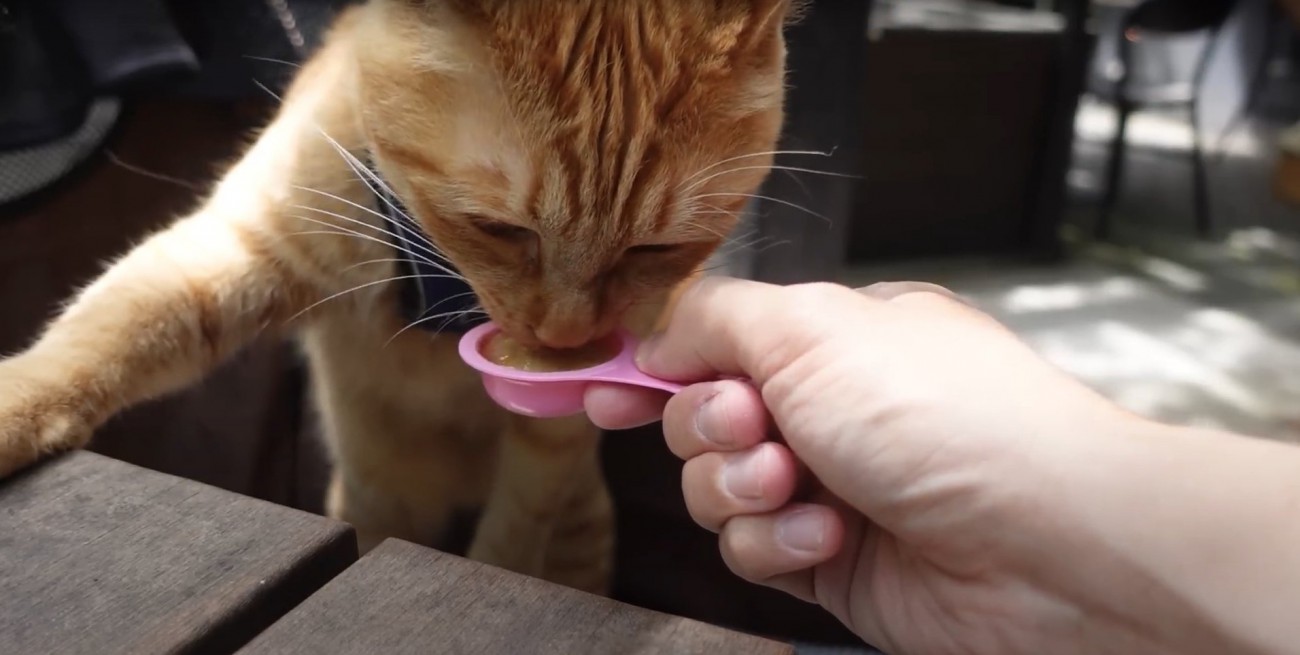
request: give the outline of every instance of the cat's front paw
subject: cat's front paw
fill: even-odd
[[[58,385],[39,375],[29,362],[19,359],[0,362],[0,479],[34,463],[45,455],[82,447],[89,441],[93,428],[92,423],[81,416],[80,405],[72,395],[73,391],[65,385]]]

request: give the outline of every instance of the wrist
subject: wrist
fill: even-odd
[[[1059,549],[1044,553],[1055,561],[1042,572],[1066,598],[1111,639],[1121,639],[1144,649],[1178,652],[1274,652],[1300,638],[1288,611],[1300,586],[1300,530],[1293,511],[1300,503],[1300,448],[1212,431],[1174,427],[1132,417],[1117,422],[1095,438],[1077,443],[1048,504],[1060,511],[1051,523]]]

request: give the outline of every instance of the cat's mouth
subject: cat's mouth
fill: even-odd
[[[502,321],[492,318],[493,322],[497,325],[501,333],[523,348],[539,351],[551,350],[556,351],[564,351],[582,349],[605,340],[615,333],[619,322],[615,320],[602,321],[598,324],[564,329],[559,329],[543,324],[536,324],[506,320]],[[488,315],[492,317],[492,313],[489,309]]]
[[[560,372],[586,369],[609,361],[617,355],[624,342],[612,334],[578,348],[560,349],[529,347],[499,332],[487,338],[480,348],[481,354],[490,361],[499,365],[530,372]]]
[[[488,319],[492,321],[502,333],[525,347],[534,349],[569,350],[582,348],[603,340],[620,331],[628,320],[633,303],[622,302],[597,309],[592,306],[573,304],[570,311],[556,311],[555,304],[543,304],[534,299],[507,297],[503,298],[494,293],[495,289],[483,289],[478,295],[478,302]]]

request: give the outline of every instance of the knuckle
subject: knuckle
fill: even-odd
[[[806,303],[815,304],[819,302],[833,302],[842,300],[847,297],[852,295],[852,291],[847,287],[839,284],[828,282],[811,282],[793,285],[786,288],[792,293],[797,294]]]
[[[904,302],[929,305],[953,306],[963,304],[954,293],[936,288],[915,288],[897,295],[893,300],[897,302]]]
[[[673,314],[674,319],[693,321],[698,319],[691,318],[691,309],[699,306],[707,299],[732,281],[728,278],[720,276],[706,276],[689,285],[680,295]]]
[[[855,289],[856,293],[872,297],[889,297],[898,295],[899,291],[899,286],[905,284],[894,281],[880,281]]]
[[[944,304],[963,304],[958,295],[954,292],[940,285],[926,282],[906,281],[882,281],[857,289],[857,293],[882,300],[891,301],[920,301],[930,303],[938,302]]]
[[[845,306],[846,303],[861,302],[861,297],[846,286],[825,282],[816,282],[787,287],[787,307],[798,314],[802,320],[816,322],[824,321],[835,322],[835,314],[827,309]]]

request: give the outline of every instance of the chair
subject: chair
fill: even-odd
[[[1108,96],[1117,109],[1117,125],[1106,163],[1103,194],[1095,227],[1095,236],[1099,239],[1109,239],[1113,212],[1120,193],[1124,169],[1127,125],[1131,112],[1142,107],[1182,107],[1188,110],[1193,135],[1191,154],[1194,217],[1197,231],[1202,238],[1210,236],[1212,227],[1203,148],[1199,127],[1198,97],[1213,53],[1218,42],[1218,32],[1237,4],[1234,0],[1144,0],[1126,11],[1115,24],[1114,38],[1119,75],[1108,84],[1093,85],[1102,89],[1097,95]],[[1132,86],[1133,43],[1142,36],[1151,34],[1166,35],[1188,34],[1197,32],[1207,33],[1199,52],[1191,84],[1168,88],[1139,89]]]

